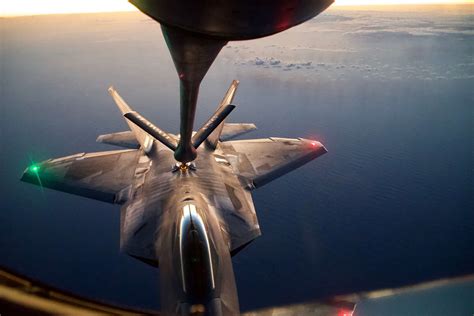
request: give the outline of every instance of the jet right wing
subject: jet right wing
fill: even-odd
[[[283,138],[268,138],[261,139],[230,141],[221,143],[221,149],[236,173],[245,180],[246,186],[250,189],[262,186],[287,173],[326,153],[326,149],[320,142],[299,138],[295,139]]]

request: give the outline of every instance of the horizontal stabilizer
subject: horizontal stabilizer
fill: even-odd
[[[220,141],[227,141],[236,138],[236,137],[257,129],[256,125],[251,123],[224,123],[222,131],[220,137]]]
[[[159,141],[164,145],[170,149],[174,151],[176,150],[177,146],[176,140],[167,133],[162,130],[149,121],[144,117],[135,111],[132,111],[124,114],[125,117],[136,125],[141,129]]]
[[[103,143],[131,149],[136,149],[140,148],[140,145],[137,140],[133,132],[131,131],[123,131],[125,132],[121,132],[113,133],[109,134],[99,135],[96,141],[100,143]]]
[[[198,148],[203,141],[220,125],[235,107],[236,106],[231,104],[227,104],[218,108],[217,110],[209,119],[198,131],[192,138],[192,143],[194,148]]]

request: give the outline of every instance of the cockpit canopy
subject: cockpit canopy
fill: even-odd
[[[214,251],[206,227],[204,214],[197,208],[195,204],[188,203],[183,206],[182,213],[179,223],[179,253],[181,269],[182,285],[183,291],[193,300],[197,302],[208,299],[210,295],[215,288],[215,283],[213,255]]]

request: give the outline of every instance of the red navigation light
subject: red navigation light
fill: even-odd
[[[345,309],[340,309],[338,312],[337,316],[351,316],[353,315],[353,311]]]
[[[317,146],[317,142],[316,141],[312,141],[311,144],[312,147],[316,147]]]

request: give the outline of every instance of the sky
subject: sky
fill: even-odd
[[[137,9],[125,0],[83,0],[79,1],[73,0],[17,0],[13,1],[2,1],[0,4],[0,16],[11,16],[32,15],[43,14],[66,13],[104,12],[125,11],[132,11]],[[464,3],[474,3],[474,0],[336,0],[335,5],[373,5],[396,4],[424,4],[441,3],[445,4]]]

